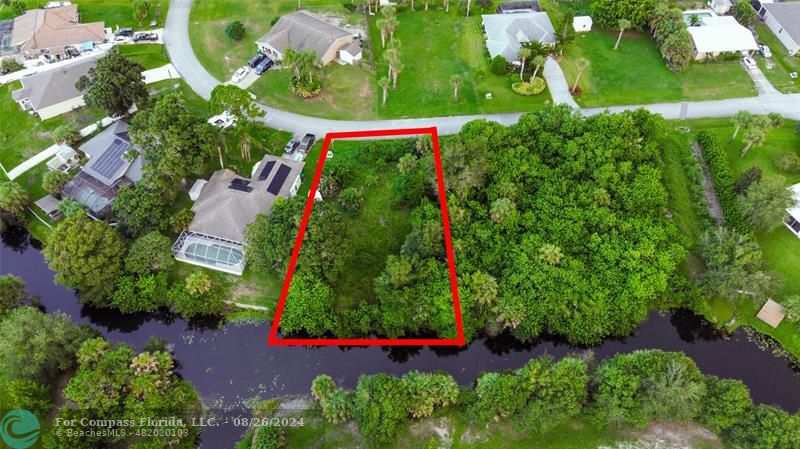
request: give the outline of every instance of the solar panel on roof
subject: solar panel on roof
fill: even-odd
[[[273,160],[266,163],[265,165],[258,176],[258,181],[262,181],[266,180],[271,172],[271,171],[274,166],[276,161]]]
[[[277,196],[281,189],[287,177],[291,170],[291,168],[285,164],[281,164],[278,169],[273,179],[269,185],[267,191],[272,194]]]
[[[236,178],[231,181],[229,188],[230,189],[245,192],[250,192],[254,189],[249,186],[249,181],[241,178]]]
[[[105,152],[96,159],[90,162],[89,167],[101,175],[112,180],[116,173],[125,163],[124,156],[130,146],[129,143],[117,138],[116,137],[112,143]]]

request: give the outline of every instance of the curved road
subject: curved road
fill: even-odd
[[[732,116],[738,110],[747,110],[759,114],[776,112],[786,117],[800,120],[800,94],[780,94],[773,90],[751,97],[724,100],[623,106],[581,109],[572,99],[562,72],[556,62],[549,58],[545,68],[545,76],[551,89],[554,103],[566,103],[581,111],[585,115],[593,115],[606,110],[617,112],[643,107],[668,119],[673,119]],[[262,105],[268,114],[261,120],[271,128],[289,131],[296,134],[312,133],[320,137],[331,131],[345,131],[436,126],[440,134],[453,134],[459,132],[464,123],[481,118],[511,125],[517,121],[521,113],[490,114],[410,119],[345,121],[306,116]],[[171,62],[191,88],[201,97],[208,99],[213,88],[221,83],[207,72],[194,53],[189,38],[188,29],[192,0],[171,0],[165,26],[163,37]]]

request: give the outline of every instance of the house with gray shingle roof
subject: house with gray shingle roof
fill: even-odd
[[[769,27],[787,49],[791,56],[800,52],[800,2],[792,2],[772,3],[762,2],[759,14],[764,20],[766,25]]]
[[[299,11],[282,16],[269,32],[255,42],[262,53],[277,61],[282,59],[288,47],[297,51],[312,50],[324,66],[339,57],[345,62],[351,64],[361,59],[361,49],[358,36],[322,20],[304,11]]]
[[[172,247],[177,260],[232,274],[241,275],[245,269],[244,244],[246,227],[260,214],[269,215],[277,198],[291,198],[296,195],[300,185],[303,162],[267,154],[254,168],[252,178],[245,178],[230,170],[224,169],[215,171],[207,182],[198,182],[199,194],[192,190],[198,196],[192,208],[194,217],[187,230],[183,231]]]
[[[556,45],[555,32],[547,14],[543,12],[525,12],[523,13],[501,14],[482,15],[483,26],[485,33],[487,48],[491,57],[502,56],[511,63],[517,61],[519,51],[524,43],[537,41],[546,45]]]
[[[30,110],[36,113],[43,120],[54,117],[84,106],[83,94],[74,86],[80,77],[88,74],[89,70],[96,65],[96,58],[91,58],[21,78],[20,81],[23,87],[11,93],[14,100],[25,110]]]
[[[119,120],[110,125],[96,136],[82,145],[80,149],[87,157],[88,161],[77,175],[68,182],[62,190],[62,194],[86,206],[93,215],[98,216],[107,214],[112,203],[116,197],[120,188],[133,185],[141,179],[144,162],[140,148],[131,143],[126,122]]]

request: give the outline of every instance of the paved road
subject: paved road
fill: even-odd
[[[510,125],[517,121],[521,113],[490,114],[410,119],[340,121],[306,116],[262,105],[267,112],[264,122],[270,127],[298,134],[310,132],[320,137],[330,131],[344,131],[437,126],[440,134],[453,134],[458,132],[465,123],[482,118]],[[800,94],[770,94],[754,97],[726,100],[622,106],[582,109],[583,115],[592,115],[608,110],[615,112],[636,109],[643,107],[668,119],[715,117],[727,117],[742,109],[759,114],[776,112],[786,117],[800,120]],[[171,0],[163,37],[172,63],[187,83],[202,97],[208,99],[213,88],[221,83],[206,71],[193,52],[188,34],[189,18],[192,0]],[[555,103],[566,103],[578,109],[568,91],[568,86],[558,64],[549,59],[544,68],[544,75],[547,80]]]

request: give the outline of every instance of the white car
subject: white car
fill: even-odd
[[[769,47],[765,45],[759,45],[759,49],[761,53],[764,57],[768,58],[772,57],[771,51]]]
[[[247,66],[243,66],[234,73],[232,77],[232,81],[233,83],[237,83],[241,81],[250,71],[250,68]]]
[[[236,124],[237,118],[228,111],[224,111],[223,113],[212,117],[208,119],[208,123],[214,126],[222,129],[226,129]]]
[[[744,57],[743,59],[742,57],[742,62],[746,68],[751,69],[755,68],[757,67],[756,63],[754,59],[750,57]]]

